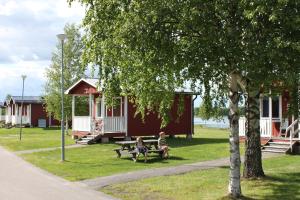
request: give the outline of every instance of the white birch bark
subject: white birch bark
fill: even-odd
[[[240,181],[240,170],[241,162],[240,158],[239,141],[239,131],[238,122],[239,118],[238,109],[238,102],[239,98],[238,89],[238,85],[237,81],[238,75],[234,73],[231,73],[229,79],[229,92],[230,108],[229,112],[230,130],[229,143],[230,141],[230,167],[229,184],[228,189],[229,195],[230,195],[236,198],[242,196]]]

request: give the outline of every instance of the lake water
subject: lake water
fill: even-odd
[[[227,117],[222,118],[224,119],[218,120],[204,120],[198,117],[194,117],[194,124],[197,125],[202,125],[207,127],[218,128],[229,128],[229,121]]]

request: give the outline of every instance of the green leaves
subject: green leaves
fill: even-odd
[[[86,47],[83,57],[86,63],[92,63],[100,69],[100,77],[104,82],[105,95],[112,96],[120,93],[133,96],[139,111],[152,110],[161,111],[162,118],[167,118],[167,110],[173,102],[175,88],[190,85],[204,96],[204,91],[199,87],[195,88],[195,83],[208,81],[212,89],[212,100],[222,102],[228,89],[227,84],[227,75],[234,71],[258,85],[270,86],[274,80],[285,80],[289,75],[290,71],[296,72],[295,67],[299,69],[299,3],[294,0],[270,1],[235,1],[207,0],[201,1],[189,0],[185,1],[173,0],[151,1],[91,0],[80,0],[80,2],[87,6],[86,14],[83,24],[86,31],[85,43]]]
[[[80,32],[78,27],[73,24],[67,24],[64,29],[67,39],[64,46],[64,89],[67,89],[79,79],[83,77],[86,69],[86,66],[82,62],[81,57],[83,50],[84,45],[81,36]],[[61,82],[61,45],[59,41],[52,55],[52,61],[50,65],[46,70],[46,83],[44,87],[45,91],[45,95],[46,107],[47,112],[53,114],[56,119],[61,119],[61,98],[60,94]],[[66,94],[64,97],[65,106],[65,110],[66,116],[71,116],[71,101],[72,97]]]

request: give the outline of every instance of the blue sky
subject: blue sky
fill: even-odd
[[[16,95],[21,95],[22,82],[21,75],[24,74],[28,76],[25,82],[25,95],[43,95],[43,85],[45,81],[45,68],[49,66],[51,58],[51,53],[54,49],[57,42],[56,34],[62,33],[65,23],[73,23],[80,24],[83,17],[85,9],[78,3],[73,3],[71,7],[67,4],[66,0],[0,0],[0,87],[0,102],[4,100],[7,94]],[[198,97],[196,104],[198,107],[200,101]]]
[[[21,75],[26,73],[27,77],[25,84],[25,95],[41,95],[43,92],[43,86],[45,79],[44,74],[45,68],[50,65],[51,53],[54,49],[57,42],[56,34],[63,32],[63,28],[66,23],[73,23],[80,24],[84,14],[84,9],[80,4],[76,3],[70,7],[65,0],[0,0],[0,87],[0,102],[4,99],[7,94],[17,95],[21,95]]]

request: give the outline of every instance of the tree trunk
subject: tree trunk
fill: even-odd
[[[260,132],[260,112],[259,107],[260,105],[259,100],[260,92],[258,87],[248,87],[246,95],[246,123],[245,146],[245,156],[243,176],[245,178],[256,178],[265,176],[262,165],[262,155],[261,151]]]
[[[229,195],[233,197],[238,198],[242,196],[240,181],[240,168],[241,162],[240,157],[239,140],[238,119],[239,121],[238,106],[239,96],[238,92],[237,75],[238,74],[232,73],[229,82],[229,92],[230,108],[229,112],[230,130],[229,143],[230,141],[230,177],[228,189]]]

